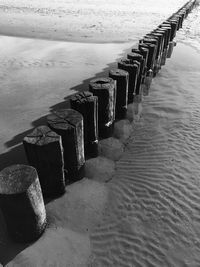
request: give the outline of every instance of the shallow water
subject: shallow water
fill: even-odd
[[[177,37],[178,44],[171,59],[167,63],[158,76],[154,79],[149,96],[144,98],[143,107],[143,113],[140,121],[135,124],[133,136],[130,140],[123,158],[117,164],[117,171],[112,181],[108,183],[109,191],[109,197],[105,214],[102,220],[92,233],[91,238],[93,250],[93,258],[91,266],[115,266],[119,267],[146,266],[179,266],[200,267],[200,179],[199,175],[200,171],[200,93],[199,89],[200,79],[200,51],[193,48],[193,38],[196,38],[196,45],[200,48],[199,31],[196,35],[193,26],[197,24],[200,14],[199,8],[190,15],[182,31]]]

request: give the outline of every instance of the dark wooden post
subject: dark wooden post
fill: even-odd
[[[97,157],[98,155],[98,113],[97,115],[98,109],[98,98],[91,93],[92,92],[84,91],[86,92],[82,92],[78,93],[71,97],[70,102],[72,109],[76,110],[82,114],[84,122],[84,144],[85,156],[90,157]]]
[[[140,50],[141,49],[148,49],[147,67],[145,80],[144,83],[143,93],[144,95],[148,95],[153,76],[153,71],[155,58],[156,50],[156,45],[149,43],[144,43],[140,42],[138,46]]]
[[[171,26],[171,32],[170,41],[171,43],[176,35],[177,28],[177,24],[175,20],[175,22],[173,21],[165,21],[161,24],[164,25]]]
[[[119,62],[118,63],[118,68],[127,71],[129,74],[128,93],[128,104],[132,103],[134,98],[134,95],[136,90],[136,86],[138,74],[138,65],[134,63],[129,59],[123,59]]]
[[[142,85],[141,84],[142,89],[142,93],[144,96],[148,95],[148,89],[146,85],[146,81],[148,76],[147,77],[148,71],[147,63],[149,52],[149,50],[148,49],[144,47],[140,47],[140,49],[135,49],[137,48],[132,49],[133,54],[134,53],[138,53],[136,54],[142,55],[142,69],[143,67],[142,76],[141,83]]]
[[[97,78],[90,81],[89,85],[89,89],[94,95],[98,97],[98,121],[99,137],[102,138],[107,138],[111,136],[113,132],[113,123],[115,119],[115,113],[116,91],[116,83],[112,78],[102,77],[101,78]]]
[[[116,81],[116,97],[115,116],[116,120],[125,118],[127,109],[128,97],[128,86],[129,74],[128,72],[121,69],[111,69],[109,73],[109,77]]]
[[[141,90],[142,76],[144,69],[144,60],[142,55],[137,53],[131,52],[133,53],[129,53],[127,56],[128,59],[132,60],[133,64],[136,60],[139,64],[138,65],[138,74],[136,86],[136,95],[140,95],[141,94]]]
[[[162,61],[162,65],[165,65],[168,52],[169,48],[170,39],[171,33],[171,26],[169,25],[161,24],[159,27],[160,30],[165,30],[167,34],[166,35],[166,41],[164,47],[165,47],[164,51],[164,55]]]
[[[154,75],[155,76],[157,72],[158,58],[159,49],[158,48],[158,40],[156,38],[152,38],[152,36],[146,36],[138,42],[141,42],[139,43],[149,44],[153,44],[154,46],[154,52],[152,60],[153,62],[153,66],[152,70]]]
[[[157,33],[163,34],[164,39],[162,52],[161,59],[161,66],[164,65],[165,65],[167,53],[168,46],[169,40],[170,29],[164,28],[158,28],[154,31]]]
[[[181,28],[182,24],[182,15],[175,13],[171,18],[172,20],[176,20],[177,22],[177,31]]]
[[[172,54],[173,50],[175,44],[173,40],[176,35],[177,27],[177,22],[172,21],[168,20],[170,21],[166,21],[162,23],[162,25],[166,25],[171,27],[171,33],[169,45],[168,51],[167,58],[170,58]]]
[[[167,58],[170,58],[172,54],[174,45],[174,41],[173,40],[175,35],[176,25],[176,24],[172,22],[170,23],[169,21],[165,21],[159,26],[162,27],[169,27],[171,28],[170,37],[168,48],[167,54]]]
[[[45,229],[46,225],[46,212],[40,185],[36,170],[33,167],[24,165],[13,165],[4,169],[0,173],[0,206],[4,216],[7,227],[9,233],[15,241],[25,243],[34,241],[39,238]]]
[[[142,71],[142,77],[143,75],[142,83],[146,75],[147,67],[147,62],[149,51],[148,49],[143,47],[143,48],[141,47],[140,49],[134,48],[133,47],[132,52],[138,54],[142,56],[141,63],[142,61],[142,69],[141,67]]]
[[[170,19],[168,20],[172,26],[172,29],[174,26],[174,31],[173,40],[176,36],[176,32],[177,33],[179,21],[178,19]]]
[[[138,46],[139,49],[148,49],[147,67],[147,71],[151,70],[149,69],[153,70],[154,66],[154,62],[156,50],[156,45],[149,43],[143,43],[141,39],[140,42]]]
[[[50,197],[59,195],[65,193],[64,165],[63,152],[61,137],[54,132],[50,130],[47,126],[40,126],[31,133],[24,138],[23,142],[27,158],[30,165],[36,168],[39,178],[43,194]]]
[[[65,168],[68,172],[67,179],[69,183],[76,181],[84,177],[84,167],[85,161],[84,152],[83,129],[83,116],[78,112],[72,109],[62,109],[57,111],[47,116],[47,121],[50,128],[62,137],[62,143],[64,151],[64,164]]]
[[[159,41],[160,45],[159,60],[159,64],[158,68],[161,69],[161,63],[164,51],[165,39],[165,35],[166,37],[165,31],[161,31],[160,29],[160,31],[157,29],[155,29],[152,33],[154,37],[157,37]]]
[[[164,37],[160,34],[158,34],[156,33],[152,32],[148,34],[144,37],[146,38],[155,39],[157,42],[157,47],[156,58],[156,62],[154,70],[154,75],[155,77],[158,72],[159,72],[160,68],[161,55],[163,43],[163,39],[161,38]]]
[[[182,28],[185,17],[185,11],[183,10],[184,11],[179,11],[177,14],[181,16],[181,19],[180,28]]]

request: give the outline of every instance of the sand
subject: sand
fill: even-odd
[[[200,266],[199,212],[200,192],[199,173],[200,169],[199,154],[199,104],[200,94],[198,88],[200,80],[200,47],[198,31],[192,28],[198,24],[200,8],[191,14],[177,38],[178,44],[174,51],[172,58],[153,81],[149,96],[145,96],[135,120],[132,121],[133,132],[119,161],[115,163],[116,170],[111,180],[91,179],[86,178],[68,187],[65,195],[61,198],[46,203],[49,225],[43,236],[36,243],[20,245],[14,243],[8,237],[3,227],[3,219],[1,219],[0,236],[0,262],[10,267],[17,266],[43,266],[96,267],[151,266],[196,267]],[[1,36],[1,63],[1,85],[0,113],[1,137],[1,168],[11,163],[24,162],[25,160],[21,144],[22,139],[28,129],[44,121],[44,117],[51,109],[66,106],[65,98],[76,90],[85,90],[91,77],[108,73],[108,68],[115,65],[116,59],[135,43],[88,44],[14,38]],[[170,11],[178,6],[172,6],[169,0]]]
[[[108,208],[101,224],[91,235],[94,257],[94,266],[200,266],[199,247],[200,241],[199,237],[200,221],[199,212],[200,190],[199,175],[200,169],[199,146],[199,129],[200,125],[199,108],[199,100],[200,94],[197,85],[200,81],[200,54],[189,46],[178,43],[173,58],[153,82],[150,95],[143,103],[143,116],[134,128],[133,136],[128,145],[123,157],[117,164],[117,171],[109,185]]]
[[[46,0],[33,0],[29,1],[23,0],[2,0],[0,7],[0,33],[6,35],[42,38],[72,41],[91,42],[120,42],[135,41],[143,34],[154,27],[166,17],[183,5],[187,1],[183,0],[169,0],[166,4],[166,0],[161,0],[157,1],[153,0],[144,1],[136,0],[128,0],[124,1],[120,0],[53,0],[50,1]]]

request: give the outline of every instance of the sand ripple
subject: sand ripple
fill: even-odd
[[[200,170],[200,110],[199,106],[200,98],[197,85],[200,81],[200,68],[197,68],[200,55],[191,48],[179,43],[174,59],[168,61],[168,65],[154,81],[150,94],[143,103],[143,115],[140,121],[135,124],[133,135],[129,142],[124,155],[117,164],[117,171],[112,181],[109,182],[109,199],[104,218],[94,230],[91,235],[91,239],[93,250],[93,261],[90,266],[145,267],[166,266],[195,267],[200,266],[200,180],[199,176]],[[184,63],[180,63],[183,57],[190,61],[188,72]],[[191,60],[184,54],[186,50],[188,54]]]

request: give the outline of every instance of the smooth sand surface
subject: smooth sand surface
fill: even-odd
[[[153,82],[149,96],[144,97],[142,116],[134,121],[134,130],[121,159],[116,164],[116,173],[108,183],[86,179],[67,187],[67,192],[63,197],[46,204],[49,224],[43,236],[36,243],[20,245],[14,243],[8,237],[3,227],[3,221],[1,217],[0,238],[0,262],[10,267],[72,266],[77,267],[89,266],[96,267],[151,266],[196,267],[200,266],[199,212],[200,192],[199,174],[200,170],[199,153],[199,111],[200,53],[198,49],[198,40],[193,47],[193,39],[199,36],[192,27],[199,18],[199,7],[184,24],[188,29],[184,29],[177,38],[178,42],[172,57]],[[128,43],[122,44],[90,44],[51,42],[7,37],[1,37],[1,62],[5,62],[0,69],[2,96],[0,100],[1,115],[0,119],[1,131],[1,168],[10,163],[25,162],[24,153],[20,144],[27,129],[42,123],[49,110],[65,106],[64,98],[76,90],[85,90],[91,77],[108,69],[120,54],[133,44]],[[187,32],[187,40],[183,38]]]
[[[174,12],[186,2],[185,0],[167,0],[158,0],[160,1],[150,0],[145,1],[137,0],[128,0],[124,1],[120,0],[45,0],[42,1],[38,0],[25,1],[27,0],[1,0],[0,7],[0,34],[9,35],[52,39],[72,41],[93,42],[119,42],[136,41],[143,34],[150,30]]]
[[[103,44],[70,43],[51,41],[27,39],[11,37],[2,37],[0,39],[0,78],[0,92],[1,96],[0,101],[0,148],[1,152],[0,161],[0,169],[15,163],[21,163],[26,162],[24,152],[21,145],[20,145],[28,130],[39,125],[46,123],[45,116],[52,110],[69,107],[66,101],[67,97],[78,91],[88,90],[89,81],[97,75],[95,74],[108,76],[109,67],[116,66],[116,59],[122,56],[125,49],[131,46],[131,43],[117,44]]]

